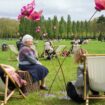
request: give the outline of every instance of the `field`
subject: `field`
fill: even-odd
[[[32,93],[29,94],[26,99],[20,99],[12,98],[9,100],[7,105],[41,105],[79,105],[71,100],[67,100],[63,98],[65,96],[64,89],[65,91],[65,86],[63,76],[61,70],[60,70],[58,75],[57,76],[51,89],[50,94],[54,94],[48,97],[47,94],[49,93],[46,91],[40,91]],[[77,65],[75,64],[73,59],[73,55],[68,56],[70,57],[66,57],[64,62],[62,66],[63,71],[66,82],[77,79],[76,78],[76,69]],[[53,58],[53,59],[49,61],[50,60],[46,60],[43,58],[39,58],[39,59],[42,63],[45,66],[49,69],[49,73],[46,79],[46,84],[49,88],[50,87],[55,76],[58,70],[59,66],[59,64],[56,58]],[[96,40],[89,40],[91,41],[87,44],[85,44],[80,46],[88,51],[88,53],[97,54],[104,54],[105,52],[105,42],[100,42]],[[10,57],[11,55],[15,57],[15,56],[10,50],[6,51],[2,51],[0,48],[0,63],[8,64],[13,66],[18,69],[18,63],[19,62],[10,60]],[[70,40],[62,40],[60,41],[55,41],[53,42],[54,46],[61,45],[63,44],[67,46],[66,48],[67,50],[71,48]],[[40,56],[43,51],[44,42],[42,41],[34,41],[37,42],[36,45],[36,46]],[[90,100],[90,105],[105,105],[105,102],[102,100],[97,100],[99,101],[93,100],[91,102]],[[15,44],[16,42],[16,40],[0,40],[0,45],[4,42],[8,44]],[[60,56],[59,57],[60,62],[62,62],[64,59],[64,57]],[[81,105],[83,105],[82,103]]]

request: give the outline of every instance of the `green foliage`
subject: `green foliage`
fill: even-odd
[[[72,23],[72,33],[73,37],[74,37],[78,36],[76,34],[76,22],[74,20]]]
[[[46,30],[48,34],[49,39],[50,38],[53,38],[53,26],[52,22],[50,18],[48,18],[48,21],[46,23]]]
[[[66,30],[66,23],[63,17],[61,17],[61,19],[59,23],[59,30],[60,38],[64,38],[64,36],[66,33],[65,34]]]
[[[0,38],[13,38],[17,36],[19,23],[18,21],[4,18],[1,18],[0,21]]]
[[[57,17],[58,16],[54,16],[53,21],[52,19],[53,25],[53,35],[54,33],[53,38],[58,38],[59,32],[59,23]]]
[[[72,29],[71,28],[71,19],[70,15],[68,15],[67,20],[67,38],[70,38],[71,36]]]
[[[104,34],[105,32],[105,17],[103,15],[101,16],[97,19],[97,22],[98,32],[100,32]]]
[[[97,23],[105,23],[105,17],[103,15],[99,17],[97,21]]]

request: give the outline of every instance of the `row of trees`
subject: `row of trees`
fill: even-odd
[[[62,16],[60,20],[58,20],[57,16],[54,16],[53,19],[49,18],[46,20],[43,15],[41,18],[41,20],[36,22],[37,21],[26,20],[28,19],[24,18],[19,21],[7,19],[0,19],[0,36],[1,38],[6,37],[16,37],[23,36],[25,34],[30,34],[34,36],[35,38],[39,39],[44,37],[53,38],[63,38],[67,39],[77,37],[91,38],[95,38],[99,36],[101,31],[102,36],[103,35],[105,34],[105,17],[103,15],[98,18],[96,18],[90,21],[71,21],[70,15],[68,15],[67,20],[67,22]],[[37,32],[38,27],[39,29]]]
[[[11,19],[1,18],[0,21],[0,38],[10,38],[17,37],[18,30],[19,24],[19,22],[15,20]]]

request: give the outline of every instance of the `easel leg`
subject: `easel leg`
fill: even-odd
[[[48,94],[50,94],[51,90],[52,87],[57,76],[60,70],[60,68],[62,73],[65,86],[65,90],[66,88],[66,82],[64,74],[62,67],[63,64],[65,60],[65,57],[62,62],[61,64],[58,58],[58,57],[57,55],[57,59],[60,66],[59,67],[57,72],[55,76],[49,89]]]

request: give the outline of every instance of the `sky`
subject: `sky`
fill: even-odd
[[[96,10],[95,9],[95,4],[94,0],[35,0],[36,5],[35,6],[35,10],[38,11],[42,9],[43,10],[43,14],[46,19],[49,17],[52,18],[56,15],[58,18],[59,19],[60,19],[62,15],[65,19],[66,21],[67,17],[68,13],[71,17],[71,20],[77,21],[77,20],[81,21],[82,20],[89,20],[90,18]],[[13,18],[17,19],[18,16],[22,7],[27,4],[31,2],[33,0],[0,0],[0,17],[4,17]],[[105,10],[100,12],[98,11],[92,19],[94,19],[96,17],[100,17],[98,16],[104,15],[105,17]]]

